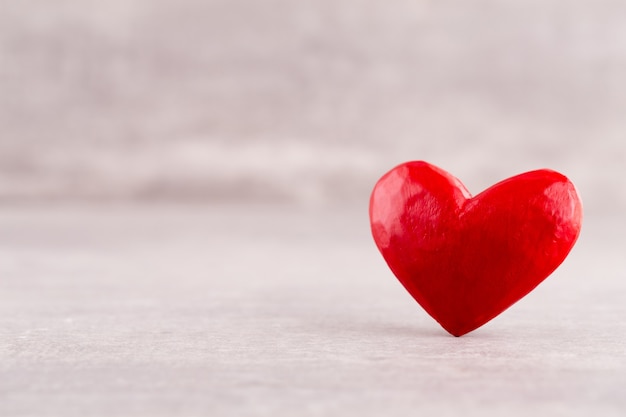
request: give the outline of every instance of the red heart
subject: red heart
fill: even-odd
[[[485,324],[530,292],[559,266],[570,252],[580,232],[582,217],[582,206],[574,186],[565,176],[550,170],[536,170],[507,179],[472,197],[460,181],[441,169],[422,161],[400,164],[380,179],[372,192],[369,211],[372,231],[375,242],[392,271],[407,290],[422,307],[452,335],[461,336]]]

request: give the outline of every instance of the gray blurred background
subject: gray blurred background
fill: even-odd
[[[625,266],[626,56],[626,2],[615,0],[290,0],[0,0],[0,415],[9,417],[330,416],[623,416],[626,405],[626,270]],[[581,191],[586,217],[581,238],[564,264],[534,292],[487,325],[459,339],[449,335],[418,306],[395,279],[371,240],[367,215],[370,190],[381,175],[400,162],[419,159],[429,161],[459,177],[473,194],[507,177],[536,168],[552,168],[569,176]]]
[[[626,3],[614,0],[437,1],[265,0],[110,0],[0,0],[0,199],[7,201],[86,200],[158,200],[216,202],[279,201],[306,205],[347,204],[364,207],[376,179],[397,163],[418,158],[437,164],[463,180],[473,194],[510,175],[547,166],[567,174],[581,190],[587,213],[621,212],[626,206],[623,163],[626,157]]]

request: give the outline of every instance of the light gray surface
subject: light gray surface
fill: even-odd
[[[0,0],[0,416],[38,416],[446,415],[624,415],[626,321],[624,252],[626,92],[626,3],[614,0],[392,0]],[[391,275],[370,239],[366,215],[367,199],[374,182],[396,163],[423,158],[455,174],[475,193],[506,177],[541,167],[560,170],[579,187],[587,215],[580,243],[562,268],[530,296],[485,327],[459,340],[449,336],[421,311]],[[249,202],[278,204],[283,206],[250,206]]]
[[[414,303],[392,276],[370,240],[366,213],[360,209],[298,209],[276,206],[100,206],[16,207],[0,209],[0,416],[347,416],[465,415],[470,416],[623,416],[626,409],[626,284],[623,262],[625,226],[619,218],[588,219],[578,245],[560,269],[530,295],[484,327],[460,339],[448,335]]]

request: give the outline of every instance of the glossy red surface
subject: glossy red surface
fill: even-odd
[[[422,161],[401,164],[383,176],[373,190],[370,202],[370,221],[375,242],[392,271],[407,290],[422,307],[452,335],[461,336],[485,324],[530,292],[562,263],[578,238],[582,219],[582,206],[574,186],[565,176],[550,170],[536,170],[507,179],[472,197],[459,180],[441,169]]]

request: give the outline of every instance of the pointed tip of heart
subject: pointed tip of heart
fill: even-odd
[[[466,327],[457,327],[445,326],[440,323],[439,323],[448,333],[457,338],[466,335],[481,326],[475,326],[470,328]]]

